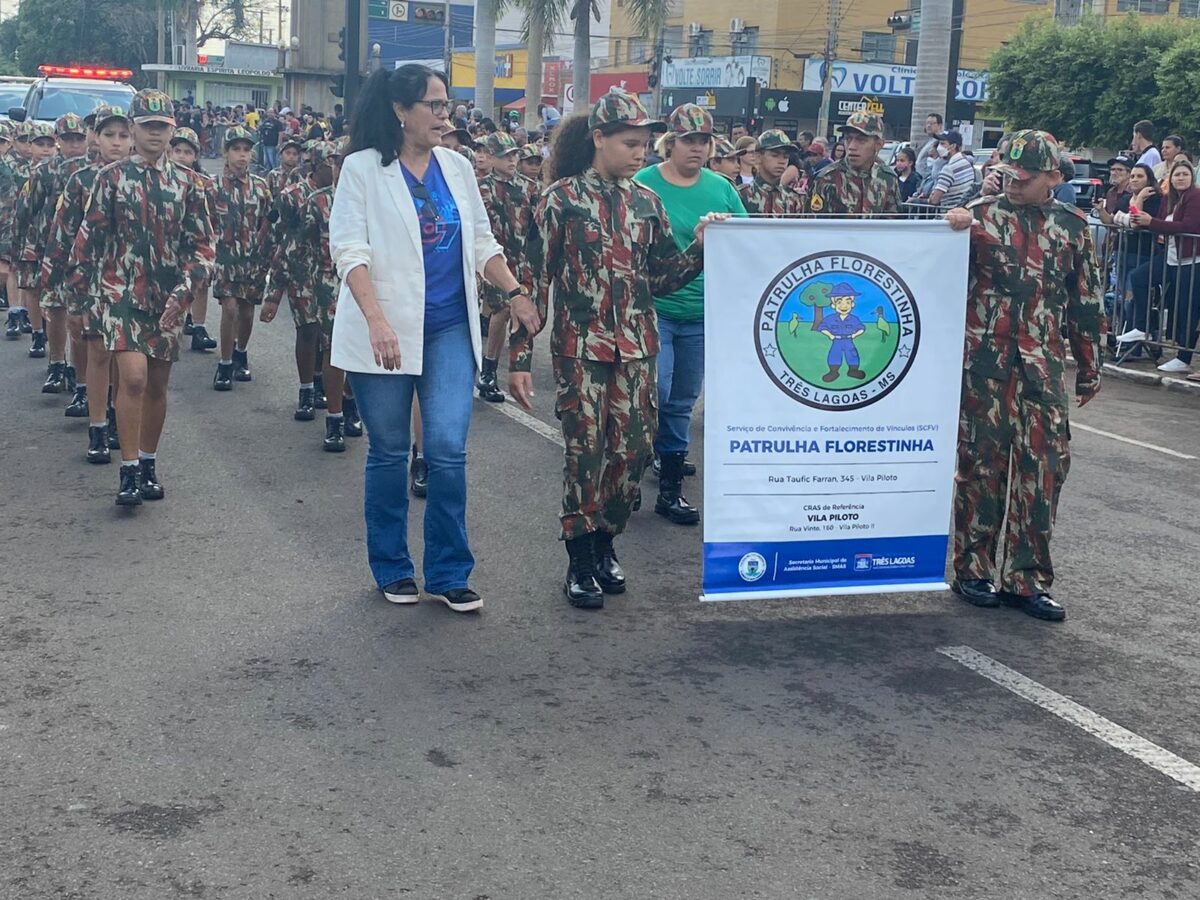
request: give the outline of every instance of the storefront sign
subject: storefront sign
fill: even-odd
[[[725,88],[744,87],[747,79],[752,77],[757,79],[762,87],[769,86],[771,77],[771,58],[764,56],[705,57],[679,58],[662,64],[662,85],[664,89],[679,88]]]
[[[909,66],[839,61],[833,63],[831,82],[833,92],[865,94],[880,96],[912,97],[915,89],[917,68]],[[984,71],[958,69],[956,100],[981,103],[987,99],[988,73]],[[825,63],[809,61],[805,65],[803,87],[805,91],[822,91]]]

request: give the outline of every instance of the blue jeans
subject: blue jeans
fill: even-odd
[[[268,171],[279,167],[279,150],[278,146],[272,146],[264,145],[264,163]]]
[[[658,323],[661,345],[657,359],[658,373],[659,418],[655,449],[656,454],[673,453],[686,453],[689,445],[689,429],[692,412],[702,389],[704,377],[704,321],[684,322],[659,316]]]
[[[1196,338],[1196,328],[1200,314],[1200,268],[1191,265],[1179,266],[1167,266],[1165,253],[1153,261],[1145,263],[1130,272],[1129,283],[1133,298],[1129,315],[1134,326],[1156,337],[1157,329],[1150,321],[1149,292],[1152,287],[1162,287],[1163,306],[1168,312],[1170,336],[1181,348],[1176,355],[1181,361],[1190,364],[1193,356],[1192,351]]]
[[[428,492],[425,509],[423,574],[426,592],[435,593],[466,587],[475,561],[468,545],[466,522],[466,449],[476,368],[468,324],[463,323],[425,337],[422,376],[348,373],[369,440],[365,471],[364,504],[369,565],[378,586],[383,587],[401,579],[414,577],[414,565],[409,552],[407,532],[409,502],[408,481],[412,403],[415,390],[420,400],[423,428],[423,452],[428,465]]]

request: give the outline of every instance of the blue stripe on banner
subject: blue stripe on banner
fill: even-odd
[[[943,587],[948,535],[939,535],[884,538],[863,538],[821,541],[704,543],[704,593],[709,594],[753,591],[810,590],[819,588],[872,587],[890,584],[928,583]]]

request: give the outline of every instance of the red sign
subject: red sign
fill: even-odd
[[[607,92],[613,87],[618,87],[632,94],[648,93],[651,89],[648,83],[648,73],[644,70],[627,72],[593,74],[590,79],[590,92],[592,97],[596,98]]]
[[[543,63],[542,95],[557,97],[560,93],[563,68],[563,61],[547,61]]]

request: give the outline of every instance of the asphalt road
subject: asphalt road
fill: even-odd
[[[0,342],[0,450],[6,463],[0,538],[0,896],[7,898],[780,898],[1194,898],[1200,895],[1200,794],[936,652],[967,645],[1199,765],[1196,493],[1200,464],[1077,428],[1055,546],[1066,624],[1043,624],[1010,610],[975,610],[946,593],[724,604],[698,604],[701,531],[674,528],[644,509],[618,545],[633,587],[598,615],[569,609],[558,591],[566,557],[556,538],[561,455],[552,441],[478,403],[470,442],[470,523],[484,614],[464,617],[432,603],[397,609],[378,598],[366,569],[361,514],[363,438],[341,457],[320,452],[321,422],[296,424],[288,317],[257,331],[250,350],[256,381],[223,395],[209,389],[214,360],[187,355],[176,368],[159,468],[169,497],[128,514],[113,506],[117,468],[85,465],[85,420],[64,419],[61,399],[37,393],[45,365],[25,359],[26,342]],[[1073,421],[1200,457],[1200,400],[1112,381]],[[539,348],[537,418],[554,422],[545,346]]]

